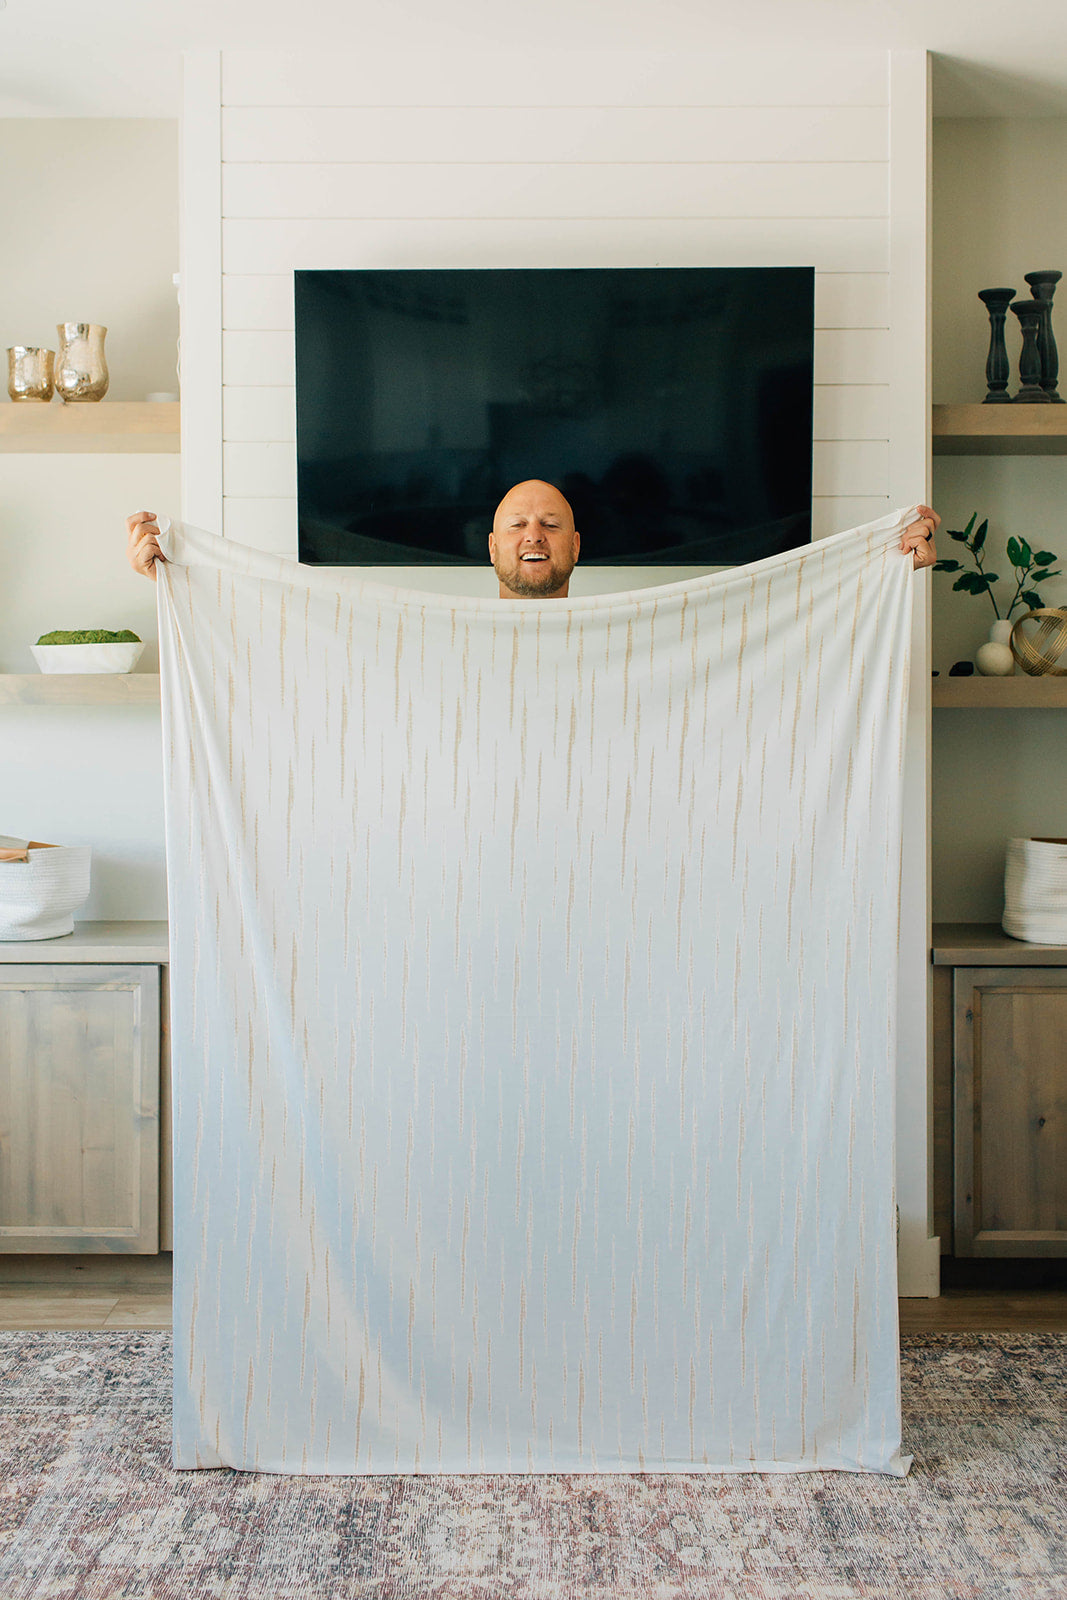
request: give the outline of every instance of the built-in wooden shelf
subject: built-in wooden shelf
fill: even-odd
[[[54,400],[48,403],[20,402],[0,405],[0,452],[21,453],[56,452],[81,453],[178,453],[180,449],[180,404],[176,402],[65,402]]]
[[[61,705],[159,704],[160,696],[160,676],[150,673],[63,674],[0,674],[0,704],[41,705],[46,704]]]
[[[157,703],[160,695],[160,675],[151,673],[111,674],[30,674],[0,674],[0,704],[132,704]],[[1022,674],[1013,677],[988,678],[977,675],[967,678],[940,677],[932,680],[932,706],[963,709],[1067,708],[1067,679],[1049,676],[1033,677]]]
[[[0,964],[24,964],[44,960],[49,964],[136,963],[169,964],[169,940],[168,923],[164,920],[122,921],[76,921],[73,933],[46,940],[24,941],[0,941]]]
[[[932,961],[937,966],[1067,966],[1067,946],[1039,944],[1016,939],[1004,933],[999,924],[935,923],[932,930]]]
[[[932,446],[934,454],[972,455],[1067,454],[1067,404],[978,404],[934,405],[932,411]]]
[[[984,677],[978,674],[968,677],[953,677],[942,675],[932,680],[932,703],[934,707],[1002,709],[1023,708],[1067,708],[1067,678],[1049,675],[1033,676],[1022,674],[1005,677]]]

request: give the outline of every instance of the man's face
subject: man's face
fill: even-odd
[[[552,485],[532,479],[512,488],[498,506],[489,540],[489,554],[501,585],[501,594],[530,598],[565,597],[571,573],[578,558],[580,540],[568,501]]]

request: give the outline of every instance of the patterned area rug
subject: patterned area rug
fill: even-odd
[[[904,1339],[905,1446],[916,1459],[906,1480],[847,1474],[398,1477],[296,1477],[217,1470],[179,1474],[170,1470],[170,1335],[165,1333],[0,1333],[0,1600],[296,1600],[431,1597],[440,1600],[848,1600],[1062,1600],[1067,1593],[1067,1335],[927,1335]]]

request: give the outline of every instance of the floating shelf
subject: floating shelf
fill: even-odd
[[[72,705],[158,704],[160,697],[160,676],[150,673],[62,674],[0,674],[0,705]]]
[[[934,965],[965,966],[1067,966],[1067,946],[1038,944],[1015,939],[1004,933],[999,924],[934,923],[932,931],[932,959]]]
[[[49,403],[18,402],[0,406],[0,452],[21,453],[56,452],[81,453],[178,453],[180,449],[180,404],[176,402],[63,402],[54,400]]]
[[[932,446],[934,454],[963,455],[1042,455],[1067,454],[1067,404],[984,405],[986,404],[934,405],[932,409]]]
[[[1034,709],[1067,708],[1067,678],[1048,675],[1036,676],[1018,674],[1006,677],[950,677],[942,675],[932,680],[932,705],[936,708]]]
[[[0,674],[0,704],[63,704],[70,705],[159,703],[160,675],[151,673],[113,674],[30,674]],[[1067,678],[1033,677],[1023,674],[1012,677],[940,677],[932,680],[932,703],[935,708],[978,709],[1044,709],[1067,708]]]

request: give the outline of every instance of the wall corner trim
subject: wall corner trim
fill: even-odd
[[[221,54],[217,51],[197,51],[184,54],[180,129],[181,483],[181,512],[183,519],[212,530],[222,532],[222,389]]]
[[[933,1234],[932,1047],[930,785],[932,715],[930,706],[931,588],[929,573],[913,574],[915,584],[904,788],[904,814],[908,819],[901,868],[900,942],[898,968],[896,1171],[901,1220],[899,1263],[901,1295],[937,1296],[939,1292],[939,1245]],[[930,57],[925,50],[889,51],[890,228],[889,233],[891,342],[889,456],[890,504],[904,507],[929,498],[931,477],[930,412]]]

